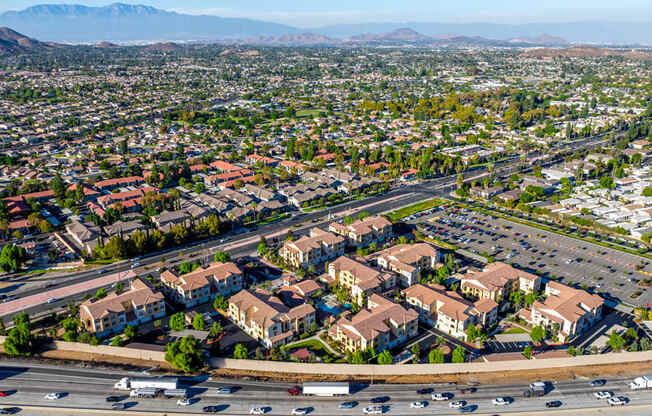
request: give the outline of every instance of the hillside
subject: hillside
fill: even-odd
[[[522,56],[537,57],[561,57],[594,58],[614,56],[621,56],[629,58],[644,59],[652,59],[652,55],[648,53],[635,51],[625,51],[613,49],[585,46],[574,46],[567,48],[560,49],[548,48],[541,48],[529,50],[521,54]]]
[[[46,51],[61,46],[51,43],[42,42],[19,33],[7,27],[0,27],[0,55]]]

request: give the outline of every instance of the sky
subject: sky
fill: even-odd
[[[210,14],[225,17],[244,17],[281,23],[307,28],[342,23],[395,22],[417,21],[463,23],[470,22],[513,23],[551,22],[566,22],[592,20],[627,22],[652,22],[652,0],[452,0],[250,0],[119,0],[123,3],[151,5],[158,8],[192,14]],[[0,0],[0,11],[19,10],[38,4],[83,4],[89,6],[100,6],[110,4],[116,0]]]

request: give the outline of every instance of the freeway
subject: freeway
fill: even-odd
[[[294,235],[306,234],[314,226],[326,226],[336,218],[363,210],[373,215],[385,212],[422,201],[429,198],[445,196],[455,188],[458,175],[450,175],[396,187],[386,193],[357,200],[349,201],[326,210],[308,213],[298,212],[283,220],[238,233],[233,233],[189,245],[151,254],[138,259],[117,262],[101,268],[103,272],[112,274],[133,270],[137,272],[151,272],[165,265],[171,258],[182,257],[184,261],[197,256],[208,258],[217,250],[226,250],[235,258],[254,252],[260,236],[274,236],[291,229]],[[531,152],[522,156],[513,156],[496,163],[492,173],[498,177],[505,177],[532,167],[523,168],[523,160],[535,158],[544,158],[539,161],[543,166],[559,162],[564,152],[594,146],[599,146],[610,140],[605,138],[606,134],[565,143],[545,154],[539,151]],[[46,289],[50,290],[88,281],[100,277],[100,268],[67,275],[59,281],[47,283],[43,282],[43,286],[30,289],[15,293],[22,297],[40,293]],[[22,310],[32,315],[44,313],[54,309],[64,307],[68,301],[79,301],[87,293],[92,295],[97,288],[92,290],[61,297],[55,302],[35,305]],[[480,179],[490,173],[485,165],[463,173],[464,182]],[[16,312],[2,314],[3,319],[12,318]]]
[[[352,395],[343,398],[289,397],[287,391],[291,384],[237,380],[213,380],[207,377],[185,377],[180,380],[181,387],[188,389],[192,404],[181,409],[184,414],[200,414],[204,406],[220,406],[220,414],[239,415],[248,414],[251,407],[264,407],[268,409],[267,415],[287,415],[295,408],[310,408],[313,415],[362,415],[362,409],[370,404],[372,398],[385,398],[382,404],[389,415],[421,415],[425,411],[409,407],[412,402],[427,401],[426,413],[447,414],[459,414],[458,410],[449,407],[450,401],[463,401],[474,408],[476,413],[523,414],[546,411],[545,403],[549,401],[562,401],[561,409],[574,414],[587,409],[601,413],[609,407],[605,400],[597,400],[593,394],[598,391],[608,391],[618,396],[625,396],[629,400],[627,407],[639,409],[643,406],[652,406],[652,391],[630,391],[628,385],[629,378],[612,378],[602,387],[592,387],[587,379],[550,383],[547,394],[540,398],[523,398],[522,393],[527,388],[526,384],[477,385],[472,393],[461,393],[459,388],[466,387],[449,384],[411,385],[361,384],[351,383]],[[119,395],[130,411],[173,414],[179,411],[174,399],[131,399],[123,392],[114,391],[112,387],[114,382],[128,374],[111,370],[25,364],[4,363],[0,370],[0,389],[9,393],[7,397],[0,398],[0,407],[45,406],[62,409],[88,409],[109,410],[111,404],[104,399],[111,395]],[[417,390],[423,388],[442,393],[450,393],[452,400],[437,402],[430,400],[430,392],[418,395]],[[497,397],[511,398],[513,402],[506,406],[495,407],[491,401]],[[236,387],[235,392],[228,395],[218,395],[214,388],[222,386]],[[352,409],[339,409],[338,404],[344,401],[355,401],[358,405]],[[57,400],[46,400],[45,395],[50,392],[64,393],[62,398]],[[30,414],[28,410],[19,414]],[[620,408],[618,414],[624,414]]]

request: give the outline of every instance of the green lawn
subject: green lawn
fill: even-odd
[[[298,110],[295,115],[299,118],[306,117],[311,118],[318,117],[320,112],[326,112],[326,110],[322,109],[301,109],[303,110]]]
[[[511,327],[511,328],[507,330],[502,332],[504,334],[523,334],[527,333],[527,331],[519,327]]]
[[[408,216],[439,206],[445,203],[445,201],[436,198],[411,205],[391,212],[387,216],[389,220],[393,221],[397,221]]]
[[[314,339],[303,341],[295,344],[291,344],[288,348],[288,352],[292,352],[302,348],[306,348],[314,354],[319,357],[325,362],[326,357],[330,357],[332,362],[336,361],[339,357],[333,355],[329,352],[321,341]]]

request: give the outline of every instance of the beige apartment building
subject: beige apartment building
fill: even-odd
[[[368,300],[372,293],[382,293],[396,286],[396,275],[391,272],[382,272],[368,266],[345,256],[342,256],[328,264],[328,274],[334,281],[342,287],[349,289],[352,301],[360,304],[362,301],[363,293]]]
[[[356,221],[349,225],[333,222],[329,227],[329,231],[342,236],[346,238],[348,246],[356,248],[363,247],[368,247],[372,242],[380,246],[391,239],[393,236],[392,223],[383,217],[379,216],[372,216]]]
[[[235,263],[230,262],[226,263],[216,262],[205,268],[201,267],[189,273],[183,275],[179,275],[173,271],[167,270],[161,273],[160,277],[163,284],[164,291],[170,298],[176,302],[184,305],[190,307],[207,302],[219,294],[225,296],[240,291],[244,285],[244,278],[242,272]]]
[[[254,291],[242,290],[230,298],[228,313],[231,320],[248,334],[260,342],[268,349],[278,345],[283,345],[292,340],[294,336],[308,331],[313,323],[316,323],[316,312],[313,306],[307,303],[291,308],[284,305],[279,298],[267,291],[260,289]]]
[[[430,244],[424,243],[418,243],[416,244],[400,244],[389,248],[378,253],[377,260],[378,265],[385,269],[393,271],[399,275],[399,280],[405,288],[418,283],[419,273],[427,269],[434,270],[440,258],[440,254],[438,250]]]
[[[309,236],[305,236],[293,241],[286,241],[279,251],[279,255],[288,263],[296,267],[306,267],[324,262],[335,258],[344,254],[345,248],[345,239],[338,235],[317,228],[313,228]]]
[[[489,264],[480,272],[468,272],[461,280],[461,291],[479,299],[490,299],[498,303],[509,298],[510,293],[515,290],[520,290],[526,293],[537,292],[541,287],[541,277],[515,268],[508,264],[500,262]]]
[[[102,299],[90,299],[80,304],[80,319],[85,330],[101,338],[116,333],[122,332],[126,326],[132,325],[134,326],[166,316],[164,295],[154,289],[146,282],[138,278],[131,282],[129,289],[120,293],[112,292]]]

